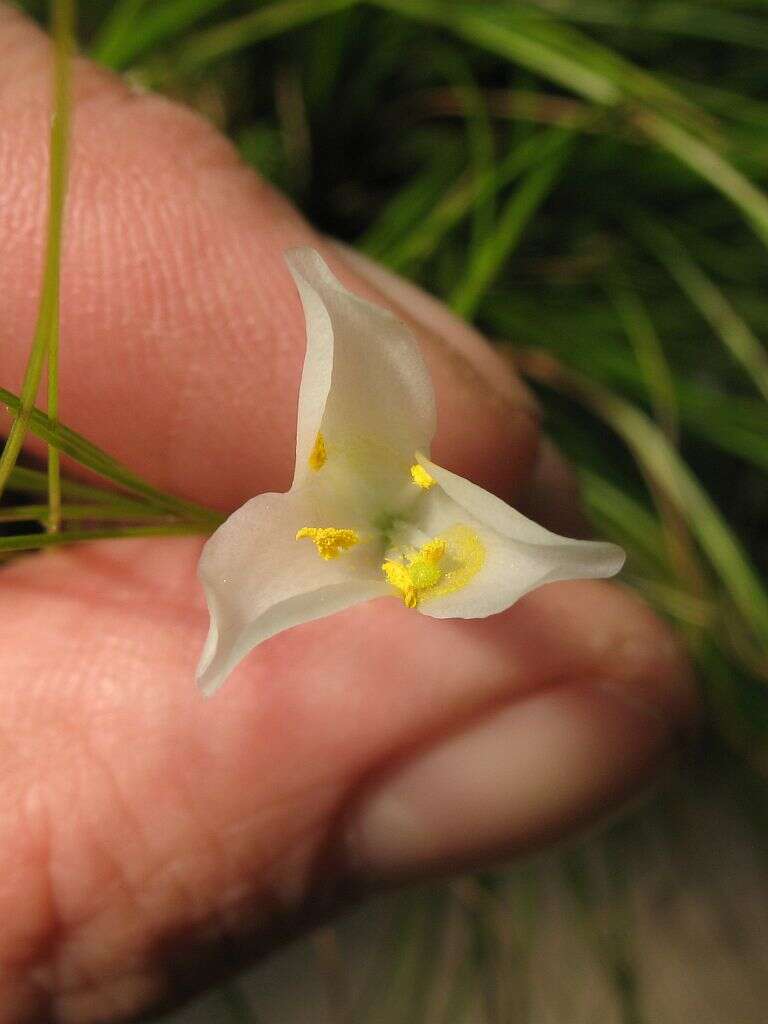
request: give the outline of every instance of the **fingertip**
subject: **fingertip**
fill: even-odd
[[[650,781],[676,745],[695,725],[698,701],[688,659],[668,628],[632,593],[614,584],[591,581],[551,585],[529,595],[509,612],[483,624],[487,643],[495,633],[507,649],[508,694],[472,719],[410,751],[367,781],[348,814],[345,847],[352,874],[373,885],[478,865],[509,857],[567,834],[608,811]]]
[[[652,778],[673,740],[669,725],[662,718],[618,699],[612,687],[591,683],[559,686],[506,706],[438,744],[386,777],[351,814],[346,836],[350,869],[355,876],[369,882],[380,883],[480,866],[525,852],[573,831],[611,808]]]
[[[565,536],[585,539],[591,537],[591,530],[581,507],[579,482],[575,472],[549,438],[541,436],[529,481],[518,507],[525,515],[551,531]]]

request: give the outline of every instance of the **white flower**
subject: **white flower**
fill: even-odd
[[[433,387],[413,336],[397,318],[343,289],[315,250],[301,248],[286,255],[300,294],[306,319],[307,347],[299,398],[296,459],[293,483],[289,492],[260,494],[235,511],[207,542],[198,567],[210,610],[210,630],[197,672],[204,693],[213,693],[242,658],[259,643],[281,631],[372,598],[391,595],[423,614],[440,618],[481,618],[504,610],[533,588],[554,580],[613,576],[623,565],[624,553],[613,544],[573,540],[553,535],[478,486],[430,462],[429,452],[436,421]]]

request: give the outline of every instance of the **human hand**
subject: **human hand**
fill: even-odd
[[[694,710],[687,666],[665,627],[626,589],[602,582],[553,584],[531,594],[506,613],[483,621],[436,620],[412,615],[396,600],[378,601],[280,635],[252,654],[213,701],[202,700],[192,680],[208,620],[195,574],[200,540],[109,541],[18,559],[0,572],[0,613],[4,674],[0,703],[0,1021],[117,1021],[193,989],[369,887],[495,860],[557,837],[606,809],[647,779]],[[349,288],[395,310],[412,324],[423,345],[437,391],[439,420],[434,459],[509,500],[560,533],[572,531],[577,512],[567,471],[540,437],[533,401],[497,355],[435,302],[319,239],[289,205],[238,163],[230,146],[195,116],[157,97],[136,95],[107,73],[79,65],[63,277],[61,418],[160,486],[227,511],[260,491],[289,487],[304,337],[301,307],[281,254],[292,245],[320,248]],[[5,6],[0,16],[0,230],[0,381],[18,386],[34,321],[44,223],[50,51],[43,34]]]

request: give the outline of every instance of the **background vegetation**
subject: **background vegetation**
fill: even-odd
[[[352,968],[344,931],[321,933],[302,967],[305,995],[317,983],[324,993],[305,1019],[299,1006],[265,1018],[258,982],[223,993],[204,1019],[452,1024],[456,1021],[655,1024],[760,1024],[768,995],[765,910],[768,743],[768,595],[766,588],[768,485],[768,292],[768,4],[763,0],[262,0],[81,0],[78,33],[82,47],[104,64],[197,107],[233,138],[245,159],[287,192],[316,224],[422,284],[497,341],[541,392],[551,433],[579,469],[586,504],[600,531],[629,550],[627,577],[683,633],[698,665],[709,716],[700,748],[658,801],[580,846],[528,865],[409,895],[407,903],[378,910],[366,968]],[[120,509],[152,529],[205,527],[205,510],[168,506],[168,496],[144,493],[108,465],[106,475],[135,493]],[[28,495],[43,483],[16,469],[15,486]],[[66,490],[64,501],[110,501]],[[45,3],[21,4],[44,19]],[[44,416],[36,429],[52,436]]]

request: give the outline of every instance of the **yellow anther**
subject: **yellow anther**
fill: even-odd
[[[312,539],[316,546],[318,554],[325,560],[331,560],[336,558],[344,551],[348,550],[358,543],[360,538],[356,530],[348,529],[304,527],[299,530],[296,535],[296,540],[307,538]]]
[[[327,460],[327,450],[324,438],[322,433],[318,432],[314,445],[310,453],[308,460],[309,467],[314,471],[318,471],[323,467]]]
[[[386,561],[382,565],[382,569],[389,583],[401,592],[405,605],[410,608],[415,608],[418,603],[417,590],[411,578],[409,568],[398,562]]]
[[[410,472],[414,483],[422,489],[427,490],[433,486],[436,482],[420,464],[414,464],[411,468]]]

